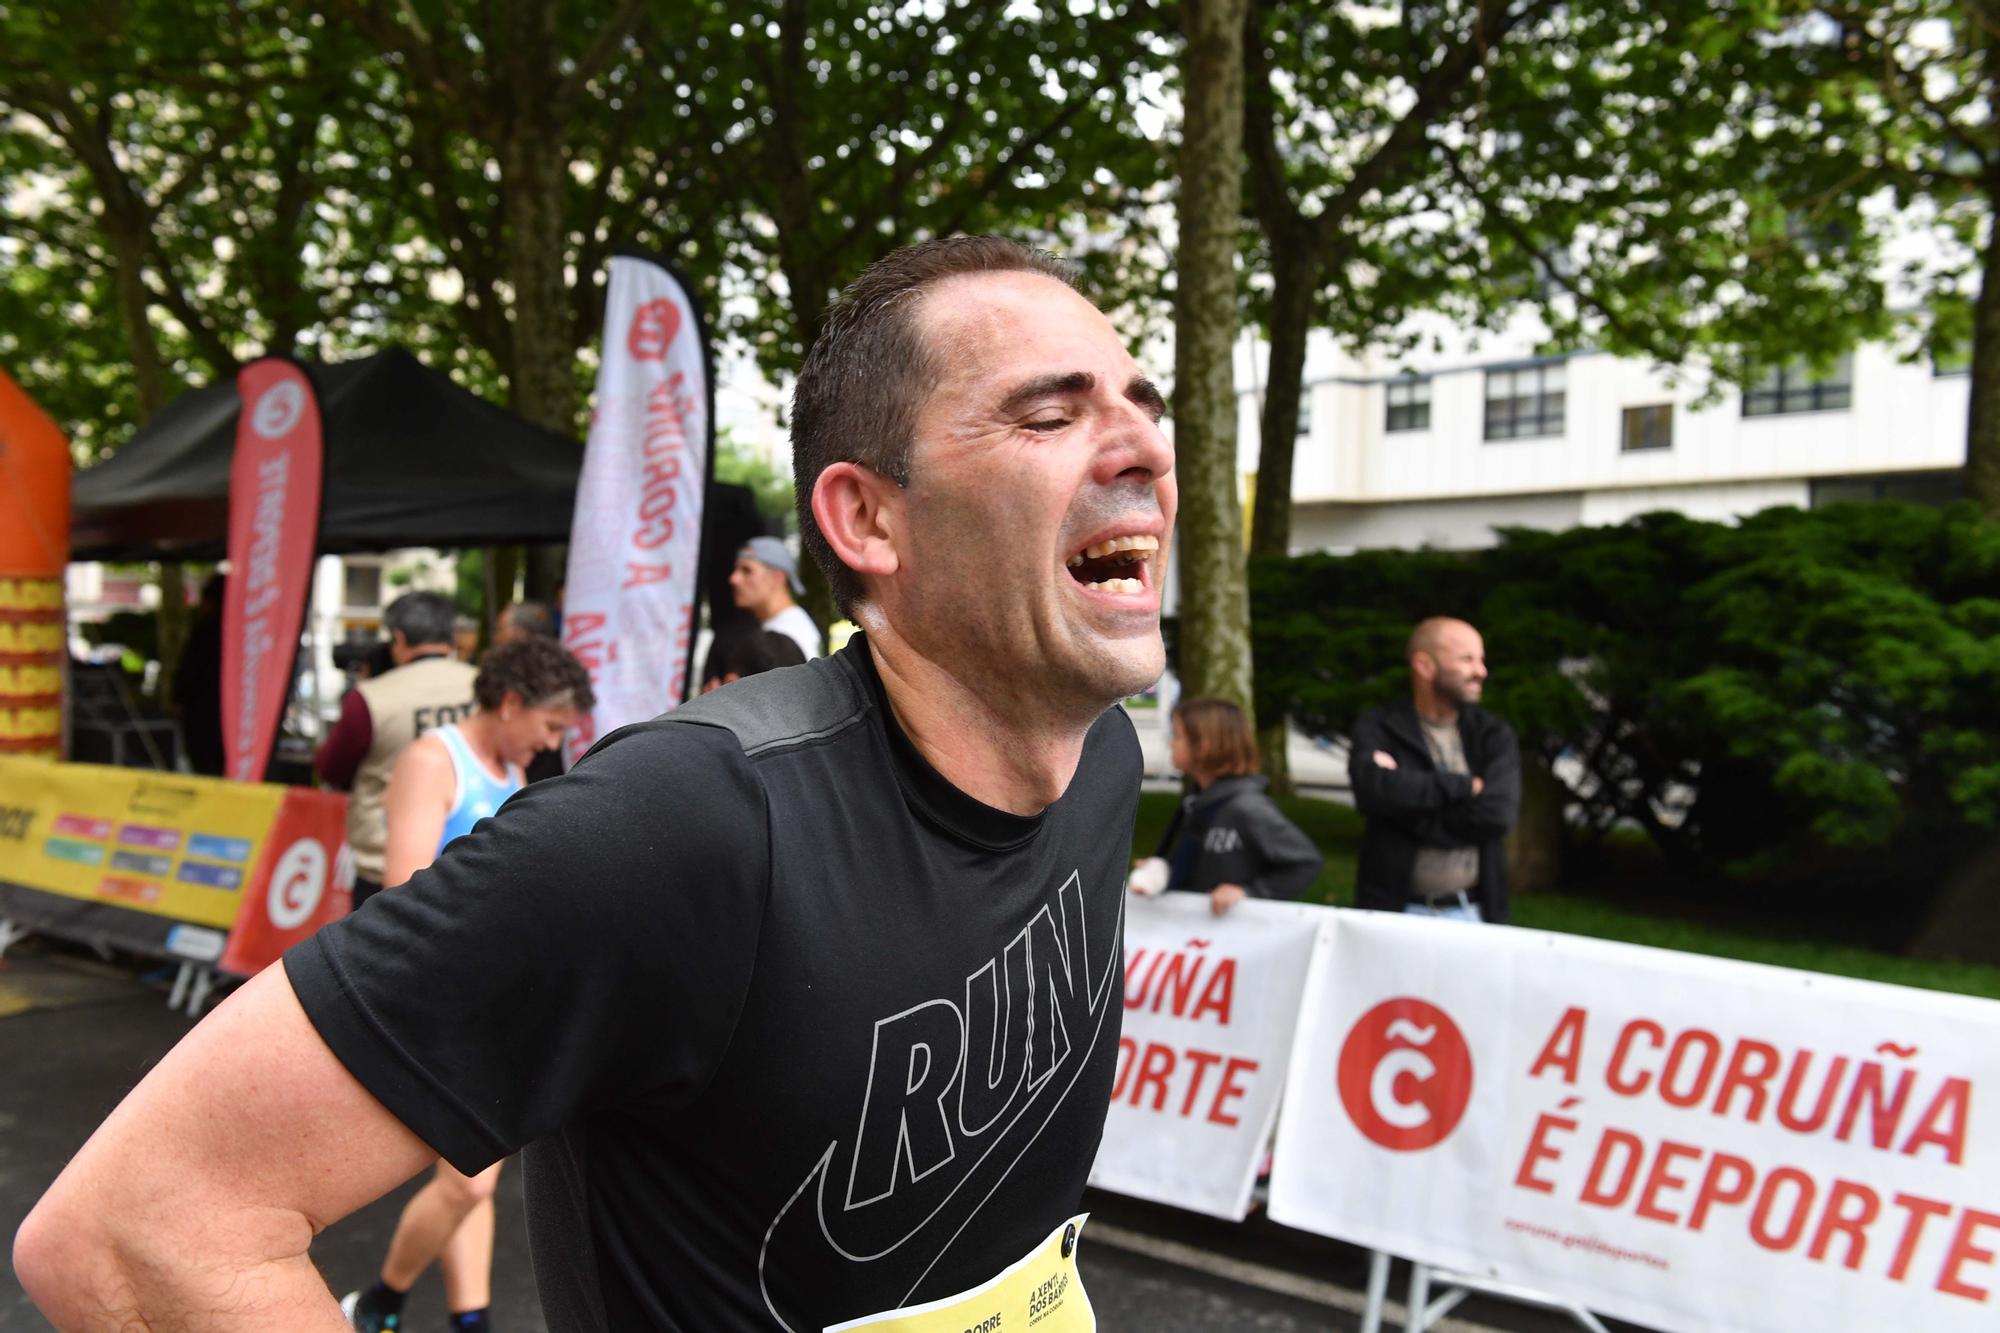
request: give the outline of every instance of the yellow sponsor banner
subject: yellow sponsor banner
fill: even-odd
[[[61,735],[61,709],[56,707],[16,707],[0,706],[0,741],[43,740]]]
[[[12,577],[0,577],[0,612],[13,611],[40,611],[61,610],[64,599],[64,586],[61,580],[32,579]]]
[[[59,667],[51,665],[14,665],[0,664],[0,699],[13,698],[34,698],[59,695],[62,689],[62,674]]]
[[[0,620],[0,655],[41,655],[62,652],[66,647],[65,628],[59,620],[41,621],[14,621]]]
[[[65,896],[144,912],[228,931],[253,880],[286,791],[284,787],[95,765],[60,763],[0,755],[0,880]]]
[[[829,1326],[824,1333],[866,1330],[870,1333],[1043,1333],[1095,1333],[1095,1316],[1077,1270],[1076,1253],[1087,1213],[1066,1221],[1035,1249],[981,1286],[960,1294],[924,1304]]]

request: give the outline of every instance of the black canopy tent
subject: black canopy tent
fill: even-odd
[[[465,390],[400,347],[343,363],[306,365],[320,397],[325,443],[324,501],[319,550],[327,555],[396,549],[566,542],[569,536],[583,446],[565,435],[535,426]],[[227,552],[229,474],[240,404],[233,379],[184,393],[107,461],[78,474],[73,489],[72,560],[216,560]]]

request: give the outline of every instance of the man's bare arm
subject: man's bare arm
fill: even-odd
[[[58,1328],[68,1330],[340,1330],[349,1327],[306,1252],[317,1231],[390,1190],[432,1162],[437,1155],[359,1085],[322,1041],[299,1004],[281,965],[252,980],[191,1032],[118,1106],[38,1203],[14,1239],[14,1266],[24,1289]]]

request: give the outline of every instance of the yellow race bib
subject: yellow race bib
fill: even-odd
[[[1095,1333],[1094,1313],[1077,1271],[1076,1252],[1087,1213],[1068,1220],[1030,1253],[978,1287],[947,1298],[829,1326],[824,1333],[867,1330],[871,1333],[1043,1333]]]

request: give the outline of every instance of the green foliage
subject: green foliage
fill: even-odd
[[[1879,265],[1884,229],[1863,207],[1879,190],[1859,146],[1866,115],[1846,93],[1852,62],[1835,26],[1800,7],[1755,0],[1602,0],[1566,5],[1449,3],[1404,7],[1397,23],[1372,10],[1288,0],[1261,0],[1253,57],[1250,121],[1261,226],[1248,271],[1285,270],[1288,250],[1310,257],[1318,324],[1354,347],[1410,338],[1412,313],[1439,310],[1461,325],[1495,328],[1525,308],[1542,317],[1551,350],[1587,345],[1700,368],[1740,382],[1795,356],[1821,362],[1890,328]]]
[[[901,243],[956,230],[1011,231],[1078,253],[1113,300],[1159,288],[1147,224],[1109,225],[1162,195],[1165,166],[1134,120],[1146,75],[1172,64],[1151,0],[1114,5],[1084,24],[1065,6],[951,0],[919,12],[852,1],[592,5],[579,0],[497,6],[367,0],[124,0],[60,14],[45,5],[0,8],[0,282],[0,356],[90,456],[112,447],[179,390],[220,377],[267,349],[341,357],[399,341],[470,389],[572,431],[592,378],[606,260],[621,246],[661,251],[683,268],[724,336],[748,341],[772,378],[797,365],[831,295],[871,260]]]
[[[1508,530],[1498,548],[1480,553],[1381,552],[1260,561],[1252,573],[1260,689],[1311,733],[1343,736],[1362,709],[1407,689],[1402,647],[1410,626],[1428,614],[1459,614],[1483,629],[1493,672],[1486,703],[1517,726],[1526,748],[1566,779],[1578,824],[1597,835],[1622,822],[1636,823],[1677,863],[1767,875],[1840,861],[1861,852],[1924,845],[2000,821],[2000,622],[2000,528],[1965,505],[1945,509],[1882,504],[1765,512],[1735,527],[1654,513],[1620,526],[1554,533]]]
[[[781,472],[763,459],[737,444],[725,427],[717,436],[714,472],[719,482],[749,487],[753,491],[758,512],[768,522],[775,524],[780,532],[789,532],[795,524],[794,483],[788,472]]]

